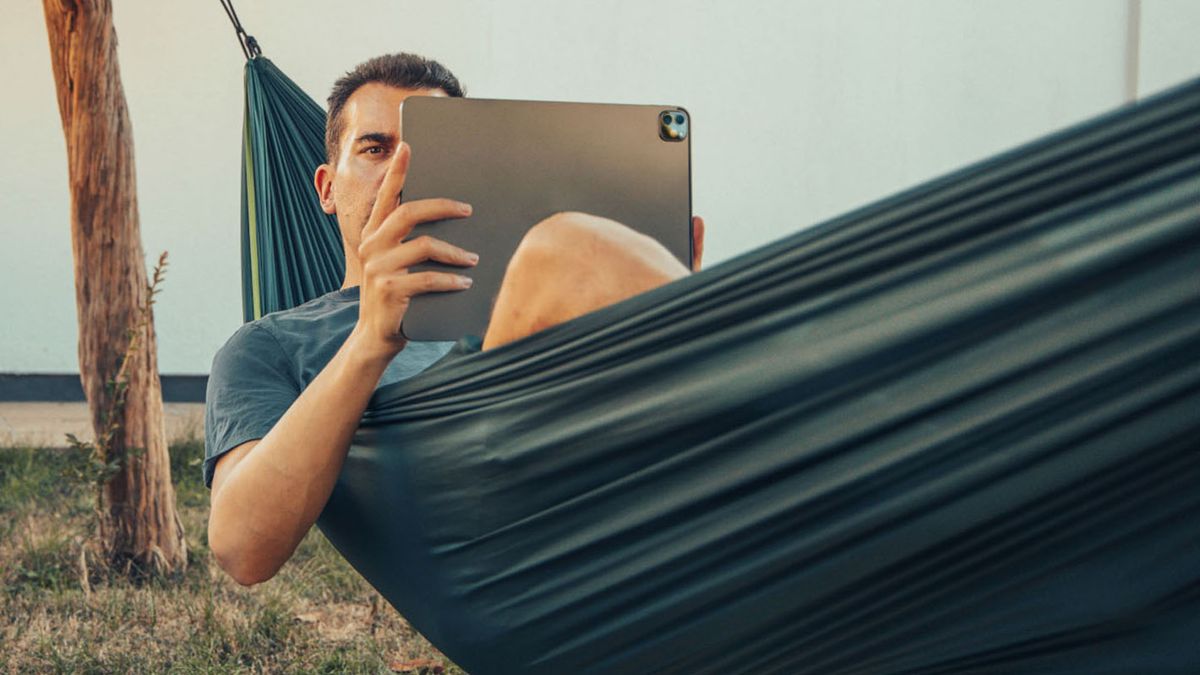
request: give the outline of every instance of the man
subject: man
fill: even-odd
[[[325,213],[336,214],[344,243],[346,270],[342,288],[290,310],[273,313],[241,327],[215,355],[207,391],[205,480],[213,492],[208,542],[220,566],[241,584],[252,585],[273,577],[317,519],[330,496],[358,423],[375,388],[415,375],[450,353],[452,343],[406,343],[398,330],[411,298],[422,293],[460,291],[470,286],[470,276],[444,272],[407,273],[410,265],[433,260],[470,270],[479,256],[432,237],[407,238],[416,223],[470,216],[470,206],[445,198],[398,203],[412,151],[400,139],[400,103],[411,95],[463,96],[461,84],[442,64],[404,53],[373,58],[338,80],[329,99],[326,140],[327,163],[317,168],[313,181]],[[533,226],[509,263],[481,348],[490,349],[669,282],[689,272],[655,241],[613,221],[577,213],[561,213]],[[703,249],[703,221],[692,221],[696,269]]]

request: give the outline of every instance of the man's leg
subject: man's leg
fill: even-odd
[[[535,225],[525,236],[510,262],[497,298],[483,344],[484,350],[502,345],[665,284],[689,274],[689,270],[655,240],[612,220],[575,212],[568,212],[555,215]]]

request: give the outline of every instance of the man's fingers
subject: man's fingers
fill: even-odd
[[[403,219],[410,221],[414,224],[452,218],[460,218],[469,216],[472,212],[472,207],[468,204],[450,199],[442,198],[432,198],[409,202],[403,205]]]
[[[466,276],[443,272],[419,272],[380,277],[376,278],[375,282],[386,296],[390,296],[394,299],[400,299],[431,292],[440,292],[461,291],[471,287],[473,280]]]
[[[374,233],[365,236],[360,247],[360,256],[365,257],[373,249],[378,246],[389,248],[396,246],[409,235],[416,224],[438,220],[467,217],[471,212],[470,205],[449,199],[438,198],[413,201],[406,203],[388,215]]]
[[[407,268],[420,263],[430,261],[465,267],[473,266],[478,263],[478,255],[433,237],[422,236],[381,253],[367,262],[364,271],[368,271],[372,274],[391,274],[401,272]]]
[[[411,147],[401,141],[391,159],[386,173],[376,197],[371,214],[363,232],[363,239],[380,226],[383,222],[398,206],[399,198],[404,186],[411,156]]]
[[[704,248],[705,232],[705,224],[703,219],[699,216],[693,216],[692,223],[693,256],[692,265],[692,270],[695,272],[701,269]]]

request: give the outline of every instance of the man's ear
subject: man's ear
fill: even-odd
[[[336,208],[333,185],[334,169],[328,164],[322,164],[316,168],[314,176],[314,186],[317,192],[321,207],[324,213],[331,215],[335,214]]]

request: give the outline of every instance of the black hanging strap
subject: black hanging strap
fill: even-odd
[[[246,57],[249,60],[261,55],[261,50],[256,40],[253,36],[247,34],[240,22],[232,5],[232,0],[221,0],[221,3],[230,19],[236,32],[239,42]]]

